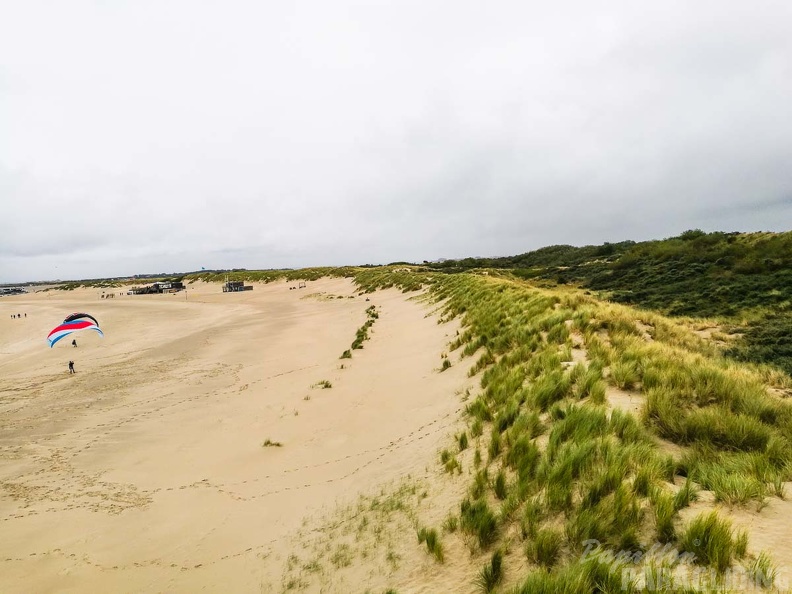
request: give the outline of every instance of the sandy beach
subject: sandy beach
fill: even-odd
[[[441,354],[457,329],[456,323],[439,324],[429,306],[393,289],[359,297],[351,280],[324,279],[290,291],[296,283],[257,284],[252,292],[223,294],[217,284],[194,283],[184,293],[100,298],[101,290],[47,291],[0,300],[0,557],[0,592],[280,591],[283,587],[282,558],[308,520],[355,502],[362,495],[436,467],[437,450],[455,428],[462,404],[458,395],[470,381],[461,365],[440,373]],[[77,333],[78,348],[65,339],[50,350],[44,338],[67,314],[83,310],[97,317],[106,337],[89,332]],[[354,351],[353,359],[338,358],[350,345],[372,304],[380,313],[364,349]],[[69,376],[66,362],[74,360],[77,373]],[[361,577],[359,592],[366,589],[366,577]],[[263,447],[267,439],[282,446]]]

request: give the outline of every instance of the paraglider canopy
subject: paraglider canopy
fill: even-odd
[[[83,313],[74,313],[69,316],[59,325],[50,332],[47,338],[50,348],[63,338],[77,331],[86,330],[93,330],[103,337],[103,333],[100,329],[97,320],[91,315]]]
[[[98,326],[98,321],[92,316],[86,313],[73,313],[64,319],[63,323],[67,323],[76,320],[87,318],[91,320]]]

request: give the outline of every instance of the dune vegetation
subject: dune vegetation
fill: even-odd
[[[789,297],[792,286],[792,233],[707,233],[692,229],[676,237],[656,241],[608,243],[597,246],[551,246],[517,256],[500,258],[471,258],[426,264],[430,268],[446,272],[457,272],[480,268],[506,269],[515,276],[548,283],[574,284],[596,292],[610,300],[660,312],[670,315],[704,317],[719,320],[729,332],[744,334],[731,344],[726,354],[738,360],[772,363],[792,374],[792,304]]]
[[[466,363],[479,388],[465,393],[465,429],[454,435],[438,459],[449,480],[468,481],[468,486],[439,526],[415,525],[418,542],[439,565],[448,566],[451,539],[463,540],[471,556],[464,561],[479,566],[471,585],[482,592],[507,591],[517,594],[540,592],[631,592],[667,590],[682,573],[681,557],[710,572],[692,586],[684,581],[687,592],[718,590],[718,577],[736,569],[763,587],[771,587],[777,571],[768,552],[749,553],[750,534],[733,528],[728,518],[709,510],[683,520],[680,514],[704,493],[716,503],[761,510],[770,498],[783,498],[792,470],[792,409],[778,396],[792,391],[792,350],[789,343],[792,234],[734,234],[691,231],[669,240],[582,247],[556,246],[511,258],[450,261],[434,264],[233,273],[234,279],[266,282],[340,276],[354,279],[361,295],[394,287],[406,293],[423,290],[421,298],[434,303],[443,323],[457,318],[462,324],[438,371]],[[628,567],[622,558],[588,554],[593,542],[599,550],[643,552],[640,561]],[[377,310],[371,308],[346,358],[363,345]],[[650,554],[660,545],[680,553],[676,560]]]
[[[427,286],[429,298],[441,307],[443,322],[460,316],[463,328],[449,349],[470,362],[470,375],[480,375],[480,389],[466,403],[467,430],[442,454],[440,462],[448,472],[471,478],[466,494],[449,513],[447,524],[459,527],[441,538],[463,538],[474,555],[490,555],[477,580],[482,592],[496,591],[503,575],[510,574],[508,551],[519,545],[532,569],[518,579],[514,592],[624,592],[622,565],[585,557],[586,545],[593,542],[612,551],[645,551],[656,543],[669,544],[719,575],[735,566],[773,571],[768,556],[747,559],[748,534],[736,532],[714,512],[683,524],[678,515],[703,490],[712,492],[716,501],[760,508],[769,497],[783,497],[792,466],[792,409],[767,388],[789,389],[792,379],[772,366],[739,363],[724,355],[718,346],[693,332],[688,326],[658,314],[602,301],[575,288],[539,288],[525,281],[488,274],[428,274],[419,267],[410,271],[382,268],[359,271],[354,278],[364,292],[392,285],[406,290]],[[444,544],[432,527],[422,527],[418,538],[441,563]],[[639,415],[614,405],[609,397],[628,390],[641,400]],[[470,448],[476,450],[471,468],[464,468],[453,452]],[[640,569],[649,577],[659,570],[655,559],[646,559]],[[628,583],[627,591],[641,591],[640,575]]]

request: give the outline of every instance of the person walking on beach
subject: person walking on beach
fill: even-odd
[[[70,360],[68,364],[69,372],[69,374],[73,374],[77,372],[74,369],[74,362]]]
[[[77,347],[76,339],[73,339],[72,344],[73,347]]]

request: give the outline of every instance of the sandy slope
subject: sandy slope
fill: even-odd
[[[0,592],[171,591],[266,591],[281,578],[277,564],[262,562],[279,554],[307,517],[355,500],[360,493],[426,468],[456,422],[461,401],[455,395],[468,381],[461,365],[439,374],[440,355],[457,326],[438,323],[427,307],[396,291],[378,292],[367,303],[347,280],[320,280],[294,291],[284,282],[257,286],[253,292],[223,295],[217,285],[195,284],[184,295],[99,297],[100,290],[48,293],[0,299],[0,568]],[[62,343],[50,350],[43,339],[51,327],[71,311],[88,311],[100,319],[106,338],[83,332],[76,349]],[[381,309],[370,342],[350,360],[338,360],[365,319],[364,309],[373,303]],[[78,373],[69,377],[65,365],[72,357]],[[331,390],[311,387],[322,379],[332,382]],[[266,438],[283,443],[283,447],[261,447]],[[17,310],[28,318],[9,319]]]

